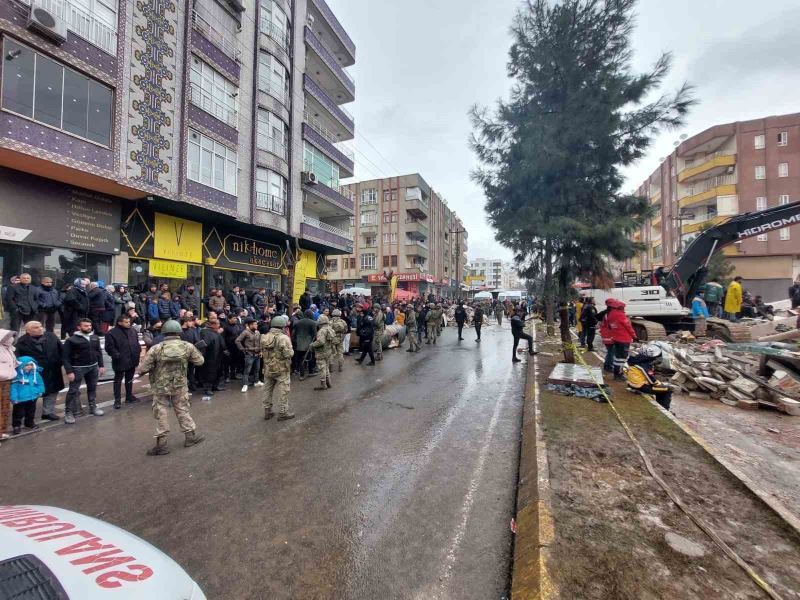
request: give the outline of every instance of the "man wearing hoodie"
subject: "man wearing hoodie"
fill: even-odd
[[[80,385],[85,379],[87,387],[87,394],[90,412],[93,416],[102,416],[105,412],[96,406],[96,391],[98,378],[105,372],[99,338],[94,334],[92,321],[85,318],[78,321],[78,330],[64,342],[62,354],[62,359],[69,383],[69,387],[66,399],[65,412],[65,424],[75,424],[75,415],[79,415],[83,412],[80,400]]]

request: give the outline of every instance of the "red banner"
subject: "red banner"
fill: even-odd
[[[430,274],[410,273],[399,273],[397,276],[399,282],[425,282],[432,283],[436,280]],[[368,283],[388,283],[386,277],[382,274],[374,274],[368,276]]]

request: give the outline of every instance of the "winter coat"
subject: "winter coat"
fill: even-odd
[[[172,302],[170,300],[158,299],[156,304],[158,312],[158,318],[163,321],[169,320],[171,317],[171,306]]]
[[[196,291],[191,293],[184,289],[181,293],[181,305],[184,310],[191,311],[195,316],[199,316],[200,298]]]
[[[39,309],[39,289],[35,286],[18,283],[10,288],[7,299],[8,304],[12,312],[25,316],[36,315]]]
[[[115,322],[115,302],[114,298],[112,294],[106,290],[103,290],[104,298],[103,297],[104,305],[104,310],[101,318],[103,322],[107,323],[111,323]]]
[[[596,327],[598,323],[597,310],[595,306],[591,304],[585,304],[582,309],[581,314],[580,321],[584,329],[592,329]]]
[[[338,341],[337,335],[329,323],[321,326],[318,332],[315,341],[310,345],[314,349],[318,358],[323,359],[329,359],[335,354]]]
[[[222,327],[222,336],[226,349],[233,354],[238,354],[238,348],[236,344],[237,339],[244,329],[244,326],[237,321],[233,324],[226,322]]]
[[[53,313],[59,310],[62,305],[62,296],[60,292],[51,286],[40,286],[38,299],[39,309],[47,313]]]
[[[11,384],[10,397],[12,404],[35,401],[45,392],[45,386],[41,372],[42,370],[34,359],[28,356],[21,356],[16,371],[16,375]],[[25,365],[33,365],[33,371],[24,371]]]
[[[141,350],[136,331],[131,328],[123,328],[116,326],[109,330],[105,339],[105,350],[112,360],[112,366],[115,371],[125,371],[135,368],[139,365]]]
[[[16,370],[17,360],[14,351],[13,343],[14,339],[14,332],[0,328],[0,381],[12,381],[16,376]]]
[[[312,319],[304,317],[298,321],[294,328],[295,348],[297,351],[306,352],[316,337],[317,331],[317,323]]]
[[[51,332],[46,332],[37,338],[26,334],[19,338],[16,345],[16,357],[28,356],[34,359],[42,369],[42,377],[45,387],[45,394],[55,394],[65,387],[62,372],[62,345],[57,335]]]
[[[510,322],[512,334],[515,338],[521,336],[524,332],[524,323],[520,316],[516,314],[510,318]]]
[[[636,335],[628,317],[624,313],[625,303],[614,299],[610,299],[605,302],[609,308],[604,320],[609,331],[610,338],[613,343],[630,344],[636,339]]]
[[[219,371],[224,352],[223,339],[219,332],[207,327],[202,327],[199,331],[200,342],[198,342],[202,347],[200,351],[205,361],[202,367],[200,367],[200,376],[203,381],[214,382]]]
[[[170,301],[170,317],[176,320],[180,318],[180,313],[182,309],[182,305],[181,301],[177,300]]]
[[[95,287],[87,292],[89,304],[89,311],[93,314],[98,313],[102,314],[105,310],[105,300],[106,292],[101,288]]]
[[[458,306],[455,310],[454,316],[455,320],[459,324],[463,324],[467,319],[467,314],[466,309],[462,306]]]
[[[375,320],[372,314],[368,313],[365,313],[360,322],[358,328],[358,335],[361,343],[370,342],[374,339],[375,333]]]
[[[743,296],[741,284],[735,281],[729,285],[724,305],[725,312],[735,314],[741,312]]]
[[[96,364],[101,368],[104,366],[102,353],[100,345],[99,339],[96,335],[92,335],[88,338],[82,334],[76,333],[67,339],[64,343],[62,351],[62,358],[65,371],[69,374],[74,372],[74,366],[90,366]]]
[[[65,293],[63,301],[64,312],[76,318],[83,318],[89,315],[89,299],[86,290],[75,286],[70,289]]]
[[[214,295],[216,296],[211,296],[208,300],[208,306],[211,311],[218,313],[223,313],[226,302],[225,297],[221,297]]]
[[[259,331],[253,331],[246,327],[245,328],[236,339],[235,342],[236,347],[243,353],[253,355],[258,354],[261,349],[261,343]]]
[[[231,292],[228,297],[228,303],[230,306],[232,311],[237,311],[241,309],[246,307],[247,303],[245,294],[241,292],[238,294]]]
[[[709,318],[709,312],[705,300],[698,296],[693,299],[692,306],[692,315],[694,319],[700,317],[705,318]]]
[[[267,306],[267,302],[265,297],[261,294],[257,292],[253,295],[252,302],[255,308],[258,315],[262,315]]]

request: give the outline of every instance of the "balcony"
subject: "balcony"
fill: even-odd
[[[305,27],[304,34],[307,47],[312,51],[307,54],[306,72],[338,103],[347,103],[355,100],[355,83],[351,75],[347,73],[334,55],[319,39],[309,27]]]
[[[354,174],[354,153],[348,148],[338,145],[338,140],[328,131],[323,128],[320,123],[306,114],[304,119],[303,128],[303,138],[324,153],[329,158],[340,166],[340,177],[352,177]]]
[[[217,26],[214,22],[214,18],[203,5],[197,3],[193,12],[193,24],[196,29],[213,44],[228,56],[239,63],[241,57],[241,50],[237,39],[231,32],[227,32]]]
[[[335,55],[344,66],[349,66],[355,63],[355,54],[356,48],[354,43],[330,8],[324,0],[310,0],[308,7],[310,13],[314,18],[313,22],[318,35],[324,39],[329,40],[328,45],[332,48]]]
[[[341,193],[341,188],[337,187],[329,186],[319,180],[316,184],[302,182],[302,188],[306,194],[304,201],[308,203],[312,208],[314,213],[318,214],[324,218],[342,216],[350,216],[354,215],[354,205],[352,200]],[[305,164],[304,168],[306,172],[311,171],[310,165]]]
[[[659,204],[661,201],[662,195],[660,190],[658,190],[650,196],[650,203],[654,205]]]
[[[347,231],[338,228],[306,214],[302,214],[301,235],[304,239],[313,241],[322,245],[332,247],[336,249],[348,252],[352,252],[353,248],[353,240],[351,234]]]
[[[290,50],[291,43],[290,34],[286,29],[264,17],[262,17],[259,27],[259,31],[271,39],[284,51],[288,54]]]
[[[20,0],[24,5],[41,7],[55,15],[67,24],[67,28],[73,33],[112,55],[117,55],[117,26],[110,26],[104,21],[87,11],[78,3],[71,0]]]
[[[230,107],[208,95],[204,94],[198,85],[192,83],[190,86],[190,101],[195,105],[224,123],[236,129],[238,124],[238,113],[236,109]]]
[[[685,168],[678,173],[678,182],[683,183],[687,183],[697,181],[711,177],[722,175],[730,168],[736,166],[736,154],[730,154],[722,152],[718,152],[711,155],[706,156],[700,164],[695,165]]]
[[[424,222],[416,219],[406,219],[405,226],[406,234],[413,239],[418,240],[423,240],[428,238],[429,234],[429,228]]]
[[[267,211],[278,215],[285,216],[286,201],[284,198],[265,193],[259,192],[258,191],[256,199],[256,208]]]
[[[323,126],[327,124],[327,128],[336,133],[340,140],[353,139],[355,131],[354,124],[354,119],[348,111],[341,107],[311,78],[304,74],[304,90],[307,95],[309,112],[313,107],[314,116],[323,122]],[[326,119],[323,115],[327,115]]]
[[[723,223],[728,220],[729,217],[721,216],[715,216],[702,220],[698,220],[682,226],[682,232],[684,235],[698,232],[706,228]]]
[[[713,200],[720,196],[732,196],[737,194],[737,180],[735,175],[726,175],[713,178],[694,185],[682,196],[679,202],[679,207],[683,208],[696,205],[709,200]]]
[[[660,232],[660,228],[662,221],[662,215],[663,214],[659,213],[651,219],[651,227],[656,228],[657,226]]]
[[[406,253],[407,256],[413,256],[422,258],[427,259],[429,255],[428,248],[426,244],[420,241],[408,241],[405,243]]]

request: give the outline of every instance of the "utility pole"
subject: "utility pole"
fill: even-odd
[[[460,296],[461,274],[459,267],[460,253],[460,235],[467,232],[464,228],[457,229],[448,231],[448,233],[456,235],[456,242],[455,246],[456,258],[456,277],[457,295]]]
[[[680,209],[678,215],[674,217],[671,217],[671,220],[678,222],[678,243],[676,253],[676,258],[682,254],[682,247],[683,243],[682,239],[683,235],[682,231],[683,221],[689,221],[694,220],[696,214],[692,213],[685,212],[684,209]]]

